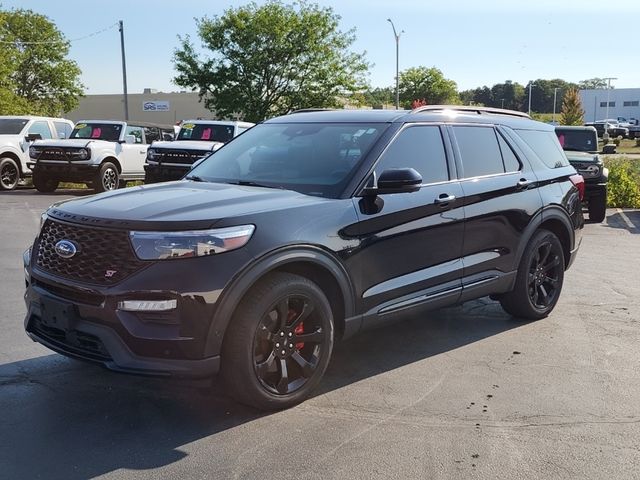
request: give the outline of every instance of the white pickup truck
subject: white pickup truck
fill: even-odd
[[[148,144],[157,139],[163,137],[171,126],[166,127],[139,122],[131,122],[100,120],[89,120],[78,122],[67,140],[50,141],[35,141],[29,149],[31,160],[28,165],[33,171],[33,184],[39,192],[53,192],[61,182],[81,182],[99,192],[117,189],[128,181],[144,180],[144,165],[147,153]]]
[[[73,128],[73,122],[67,119],[35,116],[0,116],[0,190],[14,190],[20,182],[27,178],[31,177],[32,172],[28,166],[29,158],[29,147],[35,139],[63,139],[69,136]]]
[[[175,141],[169,142],[154,142],[147,151],[147,162],[145,166],[145,183],[151,183],[181,179],[190,169],[193,163],[221,147],[222,145],[253,126],[253,123],[235,121],[189,120],[183,122]]]

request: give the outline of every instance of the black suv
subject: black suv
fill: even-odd
[[[236,138],[196,166],[184,180],[130,188],[53,204],[44,215],[39,235],[24,257],[27,288],[25,329],[31,338],[62,354],[102,363],[110,369],[128,372],[180,376],[208,376],[220,371],[227,388],[241,401],[265,409],[285,408],[308,397],[327,368],[335,341],[405,316],[490,295],[515,317],[537,320],[548,315],[559,300],[564,274],[575,258],[583,225],[580,195],[585,185],[563,153],[552,128],[517,112],[487,109],[431,106],[411,111],[303,111],[264,122]]]
[[[594,222],[602,222],[606,216],[607,194],[608,171],[598,153],[598,140],[596,128],[588,126],[559,126],[554,129],[561,145],[569,161],[583,177],[585,181],[585,193],[584,198],[589,214],[589,219]]]

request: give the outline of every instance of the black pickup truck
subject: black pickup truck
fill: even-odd
[[[585,194],[584,201],[588,209],[589,219],[594,222],[602,222],[606,215],[608,170],[604,166],[598,151],[598,135],[596,129],[591,126],[556,126],[555,131],[561,145],[570,163],[585,180]]]

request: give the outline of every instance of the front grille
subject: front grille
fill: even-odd
[[[36,267],[52,274],[87,283],[106,285],[115,284],[142,268],[144,264],[135,255],[128,237],[128,232],[120,230],[99,229],[69,224],[47,218],[39,237],[36,261]],[[64,258],[56,253],[55,246],[60,240],[67,240],[73,242],[78,252],[70,258]]]
[[[160,152],[163,154],[159,157],[159,161],[163,163],[172,163],[190,165],[211,152],[204,150],[205,151],[197,150],[192,151],[182,150],[167,150],[169,151]]]
[[[32,284],[34,287],[38,287],[46,291],[50,292],[63,299],[70,300],[74,303],[96,306],[100,306],[105,301],[104,296],[93,292],[55,285],[38,279],[32,278]]]
[[[37,317],[33,317],[29,325],[29,330],[50,343],[55,347],[65,352],[78,355],[87,358],[100,361],[110,361],[111,357],[101,340],[96,336],[76,330],[70,330],[66,331],[58,328],[47,325]]]

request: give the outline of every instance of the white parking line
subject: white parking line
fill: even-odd
[[[628,217],[623,211],[622,209],[618,208],[616,210],[620,215],[622,219],[625,223],[630,229],[635,229],[637,228],[631,221]]]

